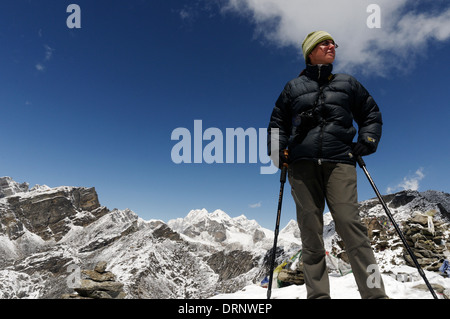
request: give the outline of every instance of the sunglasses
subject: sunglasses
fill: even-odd
[[[339,46],[333,41],[329,40],[326,40],[324,41],[319,44],[320,46],[329,47],[330,45],[334,45],[334,46],[336,50]]]

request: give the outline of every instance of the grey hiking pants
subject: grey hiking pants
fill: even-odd
[[[360,294],[362,298],[386,298],[384,287],[368,237],[366,228],[361,222],[358,209],[357,196],[357,180],[356,167],[347,164],[323,162],[320,166],[317,162],[309,161],[299,161],[289,165],[288,173],[291,190],[296,206],[297,218],[301,234],[304,272],[308,298],[330,298],[330,291],[323,238],[323,213],[326,201],[332,215],[337,232],[344,242],[345,247]]]

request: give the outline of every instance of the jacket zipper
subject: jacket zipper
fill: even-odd
[[[322,165],[322,158],[321,158],[323,154],[322,155],[323,139],[324,124],[323,121],[320,125],[320,139],[319,150],[319,154],[318,165]]]
[[[318,161],[318,165],[322,165],[322,158],[321,158],[323,154],[322,155],[323,140],[324,122],[323,118],[321,118],[320,129],[320,139],[319,148]],[[323,86],[321,86],[319,91],[319,95],[317,103],[318,105],[322,104],[322,100]],[[320,78],[321,68],[319,65],[319,80]]]
[[[318,83],[320,83],[321,68],[323,66],[319,65],[318,66]]]

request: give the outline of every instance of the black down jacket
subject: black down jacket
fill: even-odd
[[[276,103],[272,113],[268,129],[269,153],[274,161],[278,154],[271,154],[271,128],[279,129],[279,150],[289,148],[289,158],[291,162],[304,159],[309,160],[346,163],[355,165],[356,162],[351,153],[353,140],[357,132],[353,124],[354,120],[358,126],[358,141],[368,146],[371,153],[376,151],[382,132],[382,117],[376,102],[363,86],[352,76],[344,74],[332,74],[332,65],[307,65],[306,69],[296,78],[287,83]]]

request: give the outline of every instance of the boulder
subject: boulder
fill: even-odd
[[[89,279],[81,280],[81,287],[73,289],[81,296],[96,299],[100,298],[103,299],[123,299],[123,284],[118,282],[112,281],[104,281],[100,282]]]

